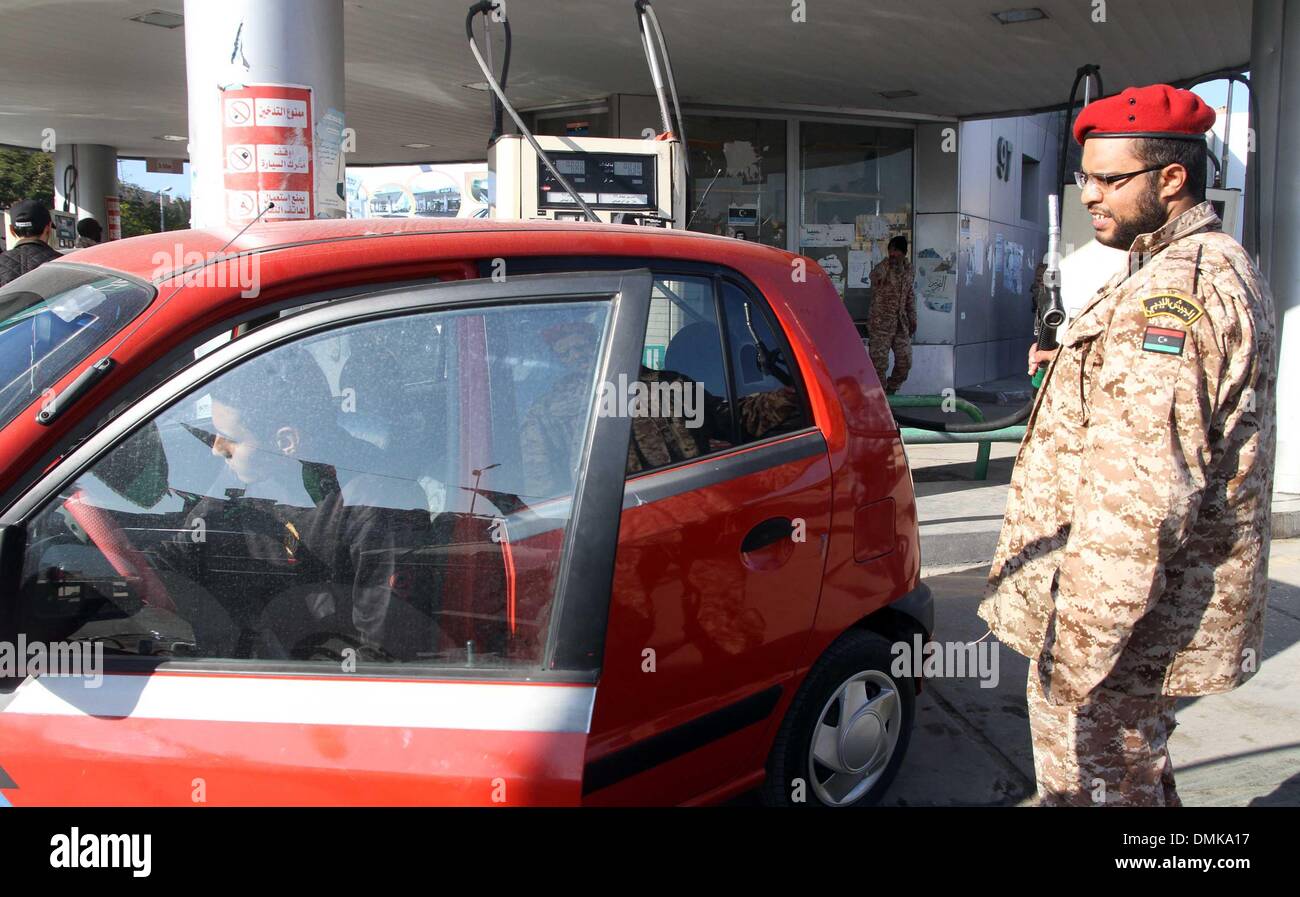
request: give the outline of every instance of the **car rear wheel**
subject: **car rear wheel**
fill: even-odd
[[[764,802],[773,805],[867,806],[877,803],[897,773],[908,745],[915,714],[915,685],[911,678],[892,675],[890,641],[882,635],[864,630],[851,630],[831,645],[810,672],[784,719],[768,761],[768,775],[763,790]]]

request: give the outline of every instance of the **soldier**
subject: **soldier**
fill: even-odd
[[[1074,125],[1085,171],[1075,174],[1100,243],[1129,250],[1129,265],[1097,292],[1067,328],[1036,401],[1012,478],[1004,524],[980,614],[999,638],[1031,660],[1027,693],[1038,790],[1042,805],[1179,805],[1167,743],[1174,724],[1174,698],[1227,692],[1248,680],[1258,668],[1266,596],[1274,442],[1275,328],[1272,299],[1261,275],[1241,246],[1219,230],[1219,220],[1205,196],[1206,147],[1203,135],[1216,119],[1211,108],[1189,91],[1154,84],[1089,104]],[[1048,354],[1031,352],[1031,367]]]
[[[873,268],[870,275],[872,298],[868,322],[869,354],[880,381],[886,388],[886,394],[894,394],[906,379],[911,368],[911,338],[915,335],[917,324],[913,269],[907,257],[907,237],[897,236],[888,243],[888,257]],[[886,381],[890,349],[894,352],[894,367]]]

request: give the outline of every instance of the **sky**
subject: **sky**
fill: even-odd
[[[1195,88],[1194,91],[1214,109],[1226,105],[1229,81],[1225,80],[1219,80],[1206,83]],[[1248,92],[1242,84],[1235,84],[1233,92],[1233,112],[1246,112],[1248,105]],[[1244,75],[1249,78],[1249,71]]]
[[[173,188],[172,195],[188,199],[190,195],[190,166],[186,162],[184,166],[184,175],[155,174],[146,172],[146,163],[142,160],[118,159],[118,177],[120,181],[132,184],[153,192],[157,192],[169,186]]]

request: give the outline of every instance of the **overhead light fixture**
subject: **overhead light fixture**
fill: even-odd
[[[1047,14],[1040,8],[1034,7],[1009,10],[993,13],[993,17],[1001,24],[1005,25],[1016,24],[1048,18]]]
[[[159,135],[153,139],[170,142],[188,142],[188,137],[179,135]]]
[[[919,96],[918,92],[908,89],[900,89],[898,90],[879,91],[879,95],[884,98],[891,100],[909,98]]]
[[[413,149],[423,149],[430,148],[433,144],[418,142],[413,143],[407,143],[402,145],[403,147]]]
[[[129,18],[129,20],[168,29],[173,29],[181,27],[185,23],[182,15],[172,12],[157,10],[153,10]]]
[[[485,81],[466,83],[462,85],[464,88],[481,91],[487,91],[491,89],[489,84]]]

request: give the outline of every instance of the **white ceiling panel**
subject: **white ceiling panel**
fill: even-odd
[[[1251,0],[1105,0],[1105,21],[1094,22],[1095,0],[806,0],[807,22],[793,22],[791,0],[657,0],[655,8],[666,33],[683,102],[852,109],[960,117],[1043,107],[1065,102],[1077,66],[1099,63],[1108,92],[1135,83],[1174,81],[1249,61]],[[61,142],[109,143],[123,155],[174,155],[185,147],[156,140],[156,136],[187,133],[183,29],[167,30],[128,20],[151,9],[181,12],[181,0],[0,0],[0,143],[39,146],[42,128],[54,127]],[[346,117],[359,136],[355,163],[481,159],[490,127],[487,94],[461,86],[483,80],[464,42],[465,0],[345,0]],[[508,94],[520,108],[621,93],[651,92],[631,0],[507,0],[515,39]],[[992,12],[1031,5],[1044,9],[1048,19],[1005,27],[993,19]],[[886,101],[880,91],[915,90],[917,97]],[[405,149],[412,142],[431,143],[433,149]]]

